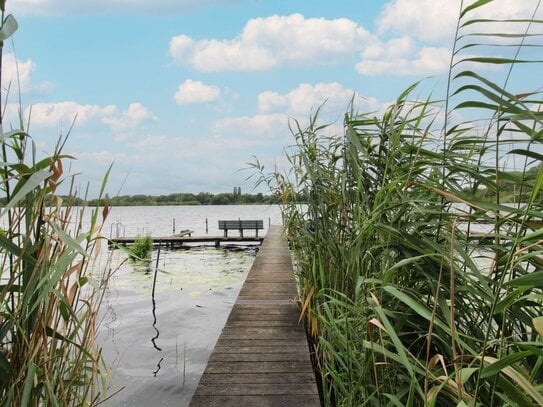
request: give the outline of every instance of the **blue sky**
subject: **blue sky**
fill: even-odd
[[[77,115],[65,152],[78,157],[70,165],[69,171],[80,174],[77,181],[82,187],[89,180],[94,194],[109,164],[114,164],[107,190],[111,194],[165,194],[177,192],[229,192],[236,186],[249,193],[253,183],[243,182],[249,173],[240,170],[256,156],[269,167],[282,164],[283,149],[293,142],[287,123],[294,118],[306,122],[312,110],[327,100],[322,119],[340,124],[342,115],[354,94],[357,108],[362,111],[380,111],[411,83],[427,77],[421,91],[439,94],[444,86],[458,4],[452,0],[341,0],[335,1],[311,0],[222,0],[7,0],[7,10],[19,21],[19,30],[13,37],[26,116],[31,105],[30,133],[41,151],[51,152],[60,133],[65,133]],[[528,16],[535,0],[496,0],[496,4],[483,10],[488,18]],[[11,44],[6,44],[4,83],[14,76],[15,58]],[[17,110],[13,92],[7,118]]]

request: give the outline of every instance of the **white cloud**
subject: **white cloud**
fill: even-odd
[[[363,75],[423,76],[440,74],[448,71],[450,60],[450,49],[453,39],[459,13],[459,2],[448,0],[392,0],[385,5],[377,22],[377,31],[381,39],[370,44],[361,52],[362,59],[356,66],[356,70]],[[507,0],[496,0],[472,11],[466,18],[481,18],[496,19],[527,18],[532,14],[535,3],[531,0],[518,0],[514,2]],[[460,34],[465,35],[471,32],[518,32],[518,25],[513,29],[511,23],[472,24],[464,27]],[[491,52],[502,53],[509,50],[502,48],[489,48]],[[477,66],[477,69],[496,70],[498,66]],[[456,59],[468,57],[465,49]],[[487,37],[483,42],[491,42],[497,40]],[[500,38],[500,42],[506,42],[506,38]]]
[[[459,9],[459,2],[448,0],[393,0],[386,4],[378,21],[378,29],[381,34],[387,31],[391,31],[409,35],[427,41],[435,41],[440,42],[448,40],[452,40]]]
[[[60,126],[69,127],[74,120],[76,125],[81,125],[89,123],[102,123],[108,126],[112,130],[116,132],[122,132],[137,128],[145,123],[158,120],[156,116],[140,103],[131,103],[128,108],[120,112],[117,106],[113,105],[99,105],[81,104],[74,101],[65,101],[54,103],[40,103],[33,105],[25,111],[25,117],[31,117],[31,126],[44,127],[56,127]]]
[[[336,82],[330,83],[302,84],[285,94],[281,94],[269,91],[261,93],[258,97],[258,109],[260,113],[279,112],[283,112],[295,116],[309,117],[310,112],[316,110],[320,106],[324,104],[322,108],[325,113],[339,114],[344,112],[348,107],[351,100],[355,96],[355,105],[365,110],[375,110],[381,107],[375,98],[364,98],[356,97],[356,92],[352,89],[347,88]]]
[[[332,64],[335,58],[340,58],[362,49],[364,45],[373,40],[371,35],[363,27],[359,26],[353,21],[345,18],[330,20],[323,18],[306,18],[300,14],[293,14],[288,16],[275,15],[271,17],[250,19],[245,26],[241,34],[235,38],[226,40],[210,39],[196,40],[186,35],[174,36],[170,42],[170,54],[176,63],[190,65],[201,71],[245,71],[264,70],[283,65],[310,62],[318,64]]]
[[[212,130],[217,139],[233,135],[243,137],[247,142],[262,139],[272,139],[283,138],[288,131],[288,116],[284,114],[260,114],[253,116],[247,116],[232,118],[226,118],[215,121],[212,126]]]
[[[123,111],[119,114],[115,112],[102,118],[102,122],[109,126],[109,127],[115,131],[125,131],[136,128],[145,123],[151,121],[156,121],[159,119],[153,113],[140,103],[136,102],[129,105],[128,108]]]
[[[393,0],[386,4],[377,23],[379,33],[383,34],[388,31],[401,34],[406,34],[423,41],[442,44],[449,46],[453,38],[457,20],[460,10],[458,1],[444,0]],[[532,14],[536,2],[532,0],[496,0],[477,9],[472,13],[472,17],[481,17],[493,19],[526,18]],[[496,24],[491,29],[496,30]]]
[[[405,36],[392,39],[385,43],[379,42],[377,41],[365,49],[362,53],[363,58],[368,59],[394,59],[407,57],[415,52],[416,52],[416,45],[411,37]]]
[[[330,124],[321,132],[330,136],[341,134],[343,130],[341,118],[354,97],[354,108],[365,112],[382,110],[383,106],[374,98],[364,98],[357,96],[355,91],[335,82],[331,83],[301,84],[285,94],[270,91],[262,92],[258,97],[258,114],[252,116],[230,117],[213,122],[212,127],[213,138],[209,140],[209,148],[213,150],[216,145],[227,146],[242,150],[250,146],[273,146],[284,145],[292,140],[291,128],[296,126],[293,121],[294,117],[302,128],[308,127],[311,113],[320,108],[318,119],[319,124]]]
[[[58,126],[62,124],[69,125],[75,120],[79,124],[85,123],[94,118],[98,118],[111,115],[115,112],[116,107],[112,105],[101,106],[95,105],[83,105],[73,101],[66,101],[55,103],[39,103],[30,107],[27,112],[31,111],[31,125],[41,127]],[[28,113],[24,116],[29,117]]]
[[[3,55],[2,62],[2,77],[3,85],[6,89],[10,84],[12,91],[18,88],[23,93],[27,93],[33,91],[43,92],[52,89],[52,83],[45,81],[36,84],[31,79],[31,74],[36,70],[36,64],[30,59],[24,61],[17,58],[13,53],[8,52]]]
[[[95,151],[87,152],[83,151],[75,153],[79,160],[87,160],[94,164],[99,164],[109,165],[114,162],[121,163],[125,163],[130,162],[129,157],[126,153],[120,152],[114,152],[106,150],[102,150],[100,151]]]
[[[178,105],[183,105],[205,103],[213,102],[219,99],[221,95],[221,91],[219,87],[212,85],[207,85],[200,81],[196,81],[188,79],[186,81],[179,85],[177,92],[175,94],[175,100]]]
[[[448,48],[430,47],[425,47],[418,49],[409,41],[401,40],[392,40],[385,44],[381,45],[376,45],[363,54],[363,58],[355,67],[360,74],[373,76],[380,75],[386,75],[405,76],[436,75],[447,71],[450,62],[451,52]]]

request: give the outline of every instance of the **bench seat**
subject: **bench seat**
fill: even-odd
[[[237,220],[218,220],[218,226],[219,230],[224,230],[224,236],[228,238],[228,230],[238,230],[242,239],[243,237],[243,230],[255,230],[256,234],[256,237],[258,237],[258,232],[260,229],[264,229],[263,220],[243,220],[239,219]]]

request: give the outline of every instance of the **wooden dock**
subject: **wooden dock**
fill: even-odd
[[[304,325],[298,322],[299,312],[294,303],[297,291],[292,272],[292,263],[287,244],[281,234],[282,228],[278,226],[271,226],[268,232],[209,360],[206,368],[190,404],[191,407],[233,406],[237,407],[254,406],[320,406],[320,400],[310,358]]]
[[[164,236],[152,237],[154,246],[162,246],[174,248],[177,247],[182,247],[186,245],[213,244],[218,248],[222,243],[233,244],[244,244],[248,243],[261,244],[263,240],[263,237],[249,236],[241,237],[237,236],[182,236],[175,235],[171,236]],[[117,245],[128,245],[133,244],[139,237],[118,237],[118,238],[109,238],[109,246],[114,247]]]

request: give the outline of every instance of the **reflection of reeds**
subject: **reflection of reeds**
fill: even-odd
[[[64,181],[63,160],[69,158],[61,153],[66,138],[61,139],[52,155],[38,160],[35,155],[36,147],[32,139],[26,132],[21,119],[17,130],[2,133],[2,168],[0,172],[0,191],[5,202],[0,215],[3,228],[0,232],[0,360],[0,404],[5,406],[48,405],[56,406],[81,405],[94,405],[104,399],[107,372],[101,360],[101,352],[96,344],[97,314],[109,275],[100,276],[100,281],[94,281],[88,268],[92,253],[100,250],[100,223],[107,215],[107,205],[100,214],[97,209],[93,211],[89,228],[85,231],[82,225],[84,208],[74,208],[72,200],[75,195],[73,178],[68,199],[56,195],[56,188]],[[5,18],[3,10],[1,31],[2,41],[17,27],[12,17]]]
[[[296,147],[286,156],[291,166],[289,173],[262,174],[261,180],[284,199],[285,223],[296,259],[301,293],[301,309],[317,349],[318,363],[326,405],[543,405],[543,363],[541,338],[533,325],[540,323],[543,297],[543,230],[535,226],[542,220],[541,187],[543,183],[540,100],[537,93],[514,94],[477,73],[461,69],[468,64],[516,66],[516,54],[510,59],[488,55],[462,58],[462,50],[486,52],[490,48],[478,43],[467,32],[488,32],[495,22],[472,19],[471,13],[488,2],[478,1],[464,7],[459,22],[448,101],[447,119],[441,132],[433,131],[435,102],[411,100],[415,85],[402,94],[381,116],[346,112],[342,137],[325,137],[315,114],[307,128],[295,127]],[[484,34],[496,44],[505,38],[527,39],[523,29],[537,22],[510,22],[520,30],[512,35]],[[474,225],[492,223],[491,239],[471,239],[469,235]],[[505,159],[520,164],[521,172],[507,169]],[[453,113],[469,118],[462,122],[452,123]],[[451,208],[460,203],[469,209],[461,214]],[[524,205],[508,205],[523,196]],[[308,205],[297,205],[298,196]]]

